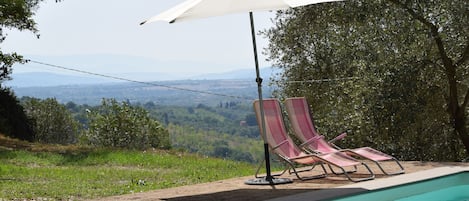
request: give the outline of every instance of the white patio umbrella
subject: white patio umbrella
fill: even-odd
[[[251,31],[254,55],[256,74],[256,81],[258,85],[258,94],[260,102],[261,116],[264,116],[262,101],[262,79],[260,76],[256,44],[254,22],[252,12],[255,11],[266,11],[291,8],[313,4],[327,2],[340,1],[342,0],[188,0],[179,4],[168,10],[146,20],[141,23],[141,25],[152,22],[159,21],[163,21],[171,23],[194,19],[211,17],[236,13],[249,12],[251,25]],[[262,178],[258,178],[246,181],[245,184],[255,184],[268,185],[288,183],[293,182],[289,179],[281,178],[275,178],[271,175],[270,164],[269,150],[267,142],[264,140],[265,163],[266,167],[266,176]],[[262,130],[265,131],[265,120],[261,119],[261,126]],[[262,133],[262,139],[266,139],[263,131]]]

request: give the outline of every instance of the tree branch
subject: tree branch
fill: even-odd
[[[435,41],[441,56],[444,64],[446,68],[450,67],[450,66],[454,67],[454,65],[452,61],[448,56],[446,52],[444,47],[443,42],[438,32],[438,27],[430,22],[421,15],[418,14],[411,8],[402,3],[401,3],[397,0],[389,0],[393,3],[401,7],[407,11],[412,17],[420,22],[425,26],[428,27],[431,34]]]
[[[468,89],[465,96],[463,104],[461,105],[461,109],[464,110],[465,110],[465,109],[467,106],[469,102],[469,89]]]
[[[432,23],[426,19],[423,15],[419,15],[415,10],[403,3],[398,0],[388,0],[391,2],[401,7],[407,11],[412,17],[420,22],[429,29],[430,33],[434,40],[438,49],[443,65],[446,70],[446,75],[448,79],[449,89],[449,97],[448,101],[449,107],[448,105],[449,110],[453,116],[453,118],[455,117],[458,109],[458,95],[456,75],[456,66],[452,59],[447,55],[442,38],[439,34],[438,30],[438,26]]]

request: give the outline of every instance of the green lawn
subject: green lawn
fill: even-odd
[[[73,151],[43,151],[28,151],[8,149],[0,147],[0,200],[25,199],[35,199],[42,198],[62,200],[69,199],[77,200],[147,191],[152,190],[213,181],[242,176],[252,175],[255,170],[254,165],[226,160],[209,158],[185,153],[169,151],[139,151],[74,149]]]

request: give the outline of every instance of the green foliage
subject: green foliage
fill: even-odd
[[[149,116],[147,111],[140,107],[133,107],[126,102],[119,103],[113,99],[107,100],[103,98],[102,105],[90,111],[88,115],[89,122],[88,129],[84,134],[84,138],[87,143],[97,146],[125,148],[140,149],[156,148],[161,149],[166,149],[170,148],[169,133],[160,123]]]
[[[2,0],[0,8],[0,45],[6,38],[6,34],[3,32],[5,28],[10,29],[14,28],[21,31],[26,30],[32,31],[33,33],[37,33],[38,31],[36,27],[36,24],[32,18],[41,0]],[[2,81],[10,79],[11,69],[12,65],[17,62],[23,62],[22,57],[14,53],[6,53],[2,52],[0,47],[0,86]]]
[[[126,102],[124,104],[130,107],[145,109],[149,116],[163,123],[164,127],[168,129],[170,142],[172,148],[198,154],[234,160],[256,163],[261,159],[263,151],[257,127],[257,125],[240,125],[240,122],[248,120],[245,118],[253,114],[252,107],[241,104],[234,105],[230,108],[220,107],[210,107],[206,105],[200,104],[194,107],[170,106],[158,105],[153,102],[148,102],[144,104],[136,103],[131,106]],[[93,123],[91,123],[92,119],[89,114],[94,112],[100,113],[102,106],[94,107],[86,105],[78,105],[72,102],[67,102],[66,107],[73,112],[73,116],[77,119],[84,125],[85,129],[91,129]],[[110,101],[106,101],[108,106],[112,105]],[[84,137],[85,143],[89,137]],[[102,120],[103,122],[108,120]]]
[[[70,144],[75,144],[78,140],[79,128],[79,124],[72,116],[70,111],[63,105],[58,103],[55,98],[50,98],[43,100],[32,98],[23,98],[22,103],[25,109],[27,115],[33,122],[33,126],[35,133],[35,141],[45,143]]]
[[[24,113],[24,109],[17,99],[15,95],[8,89],[0,87],[0,133],[4,133],[8,136],[16,138],[23,140],[32,141],[34,137],[34,133],[31,122]]]
[[[246,118],[246,124],[249,126],[257,126],[257,122],[256,115],[253,113],[251,114],[246,115],[245,120]]]
[[[469,53],[469,2],[464,0],[452,1],[409,1],[387,0],[373,1],[353,0],[316,5],[278,12],[275,26],[265,32],[271,42],[268,51],[270,59],[283,71],[272,81],[279,87],[275,94],[280,97],[306,96],[311,106],[318,130],[331,139],[337,133],[348,130],[350,135],[344,143],[344,147],[371,146],[407,160],[462,160],[468,153],[469,136],[466,130],[468,123],[466,116],[469,97],[468,79],[469,67],[468,63]]]
[[[168,127],[170,134],[173,148],[185,150],[189,152],[196,153],[207,156],[222,158],[227,159],[252,163],[257,163],[261,161],[263,157],[263,150],[262,141],[257,138],[255,139],[239,136],[224,134],[209,130],[203,130],[170,124]]]
[[[247,121],[247,116],[255,114],[254,113],[251,105],[239,104],[236,106],[226,108],[224,107],[211,107],[203,104],[199,104],[195,107],[170,106],[156,105],[150,101],[143,106],[149,111],[151,116],[157,119],[161,122],[170,123],[183,127],[192,128],[203,131],[214,131],[221,134],[227,134],[237,136],[242,136],[252,138],[259,138],[259,133],[256,125],[240,126],[241,121]],[[151,105],[151,107],[146,107]]]
[[[11,67],[12,67],[14,63],[24,63],[22,57],[15,53],[10,54],[6,54],[1,51],[1,48],[0,51],[0,87],[2,83],[2,82],[11,79],[10,75],[12,71]]]
[[[1,131],[13,137],[16,137],[25,140],[32,140],[33,133],[23,112],[22,108],[17,101],[15,96],[11,93],[9,89],[3,89],[2,84],[3,81],[11,79],[9,76],[13,70],[11,68],[14,63],[20,62],[24,62],[21,56],[15,53],[5,53],[0,49],[0,100],[3,104],[0,104],[0,131]],[[6,38],[6,34],[4,33],[4,29],[10,29],[15,28],[19,30],[28,30],[36,33],[37,31],[34,20],[32,18],[40,0],[1,0],[0,13],[0,45]]]
[[[232,104],[232,107],[211,107],[200,104],[195,107],[165,106],[149,102],[142,104],[131,105],[127,102],[119,103],[115,100],[103,100],[103,105],[99,106],[79,105],[69,101],[64,105],[57,105],[55,99],[40,100],[23,97],[23,102],[37,106],[43,104],[45,109],[40,111],[43,118],[36,117],[47,128],[68,128],[72,126],[62,118],[63,114],[54,114],[50,112],[67,114],[67,118],[71,116],[83,125],[83,134],[80,138],[80,143],[101,146],[142,149],[153,147],[160,149],[159,145],[153,146],[148,143],[158,143],[147,139],[152,136],[145,137],[140,133],[149,134],[150,132],[145,133],[149,128],[139,133],[138,128],[149,127],[153,123],[147,123],[148,118],[157,119],[165,124],[156,123],[158,128],[163,129],[163,141],[173,148],[203,155],[254,163],[259,162],[262,158],[263,151],[258,131],[257,125],[239,124],[244,121],[248,122],[248,118],[253,115],[252,107],[239,104]],[[53,119],[64,122],[54,124]],[[51,136],[53,132],[43,132]],[[50,103],[47,109],[45,103]],[[155,134],[155,139],[161,136]],[[157,133],[162,130],[159,130],[151,133]],[[65,107],[67,111],[61,112]],[[48,118],[53,116],[58,118]],[[42,140],[41,142],[51,142]]]
[[[2,85],[3,81],[11,79],[12,67],[14,63],[22,63],[26,62],[22,57],[16,53],[6,53],[2,51],[0,46],[0,102],[3,102],[0,105],[0,132],[3,132],[13,137],[25,140],[32,140],[33,134],[31,127],[23,112],[22,108],[18,103],[15,96],[11,93],[9,89],[3,89]],[[6,39],[7,35],[4,31],[6,29],[17,29],[21,31],[27,30],[37,34],[38,30],[37,30],[35,21],[32,18],[38,8],[38,4],[43,0],[0,0],[0,45]]]

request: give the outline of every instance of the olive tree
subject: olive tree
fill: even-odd
[[[126,102],[119,103],[114,99],[103,99],[100,106],[88,111],[88,128],[84,135],[85,142],[97,146],[122,148],[141,149],[153,148],[166,149],[170,149],[169,133],[167,129],[162,126],[162,124],[150,117],[147,111],[140,107],[134,107]]]
[[[267,50],[270,61],[283,70],[272,82],[279,86],[277,96],[305,96],[309,101],[319,130],[330,137],[339,132],[346,130],[353,134],[346,142],[351,146],[374,146],[404,159],[415,160],[460,160],[469,155],[469,141],[467,113],[469,98],[469,2],[464,0],[449,1],[381,0],[373,1],[352,0],[340,2],[328,3],[278,12],[275,21],[275,26],[264,32],[271,42]]]

